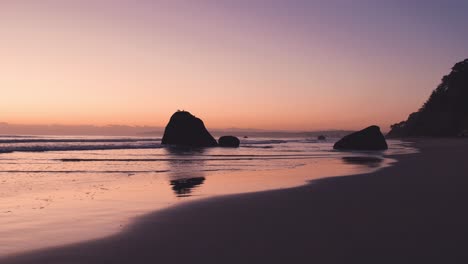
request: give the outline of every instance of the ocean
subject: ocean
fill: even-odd
[[[389,140],[389,150],[376,152],[341,152],[333,150],[333,144],[337,139],[332,138],[322,141],[312,138],[242,138],[240,148],[216,148],[196,149],[161,146],[161,137],[55,136],[14,136],[0,136],[0,256],[14,253],[94,239],[111,235],[131,226],[133,220],[148,213],[191,201],[219,196],[294,187],[321,178],[370,172],[392,164],[391,155],[411,153],[417,151],[404,141]]]

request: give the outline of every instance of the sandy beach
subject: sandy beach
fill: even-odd
[[[192,202],[145,216],[121,233],[104,239],[13,256],[0,260],[3,264],[12,263],[465,263],[468,232],[468,213],[464,208],[468,200],[466,172],[468,168],[466,160],[468,152],[468,140],[453,139],[437,140],[416,140],[415,146],[420,149],[421,153],[391,157],[398,160],[397,164],[373,173],[343,177],[337,177],[314,181],[304,186],[289,189],[228,196]]]

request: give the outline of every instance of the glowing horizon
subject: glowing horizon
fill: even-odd
[[[454,63],[468,57],[468,36],[464,33],[468,18],[462,13],[468,6],[464,1],[448,1],[441,4],[431,0],[421,4],[398,1],[387,3],[336,1],[175,1],[89,1],[21,1],[0,2],[0,73],[0,122],[18,124],[111,125],[165,126],[171,115],[178,109],[184,109],[201,118],[209,128],[216,129],[232,127],[277,130],[359,129],[375,123],[387,131],[389,125],[400,121],[419,108]]]

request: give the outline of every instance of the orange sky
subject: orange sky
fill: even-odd
[[[356,129],[372,124],[381,125],[386,131],[390,124],[405,119],[410,112],[417,110],[455,62],[465,58],[459,40],[449,44],[450,33],[444,33],[445,42],[430,36],[443,25],[423,23],[425,17],[401,15],[399,24],[393,24],[394,17],[385,15],[386,9],[352,11],[343,7],[311,6],[304,0],[302,8],[255,4],[227,6],[211,1],[195,4],[183,1],[142,1],[136,5],[131,1],[76,1],[74,5],[58,1],[44,1],[41,6],[22,1],[18,4],[0,4],[0,122],[23,124],[114,124],[164,126],[172,113],[178,109],[187,110],[202,118],[210,128],[230,127],[291,130]]]

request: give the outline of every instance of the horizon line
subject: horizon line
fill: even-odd
[[[34,124],[18,123],[0,122],[0,127],[4,126],[8,126],[12,129],[17,128],[28,128],[26,127],[44,128],[44,129],[53,127],[72,128],[88,128],[101,129],[116,128],[139,129],[145,129],[164,130],[166,126],[148,125],[140,125],[118,124],[107,124],[103,125],[93,124],[64,124],[58,123]],[[241,127],[213,127],[207,129],[217,132],[226,131],[241,132],[245,132],[286,133],[302,133],[328,131],[326,132],[338,131],[356,131],[356,129],[342,129],[338,128],[316,129],[267,129],[263,128]],[[147,133],[158,132],[160,131],[142,131],[138,133]],[[0,135],[2,135],[4,131],[0,131]]]

